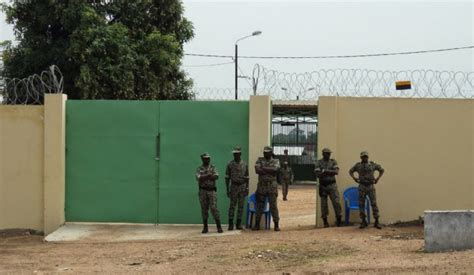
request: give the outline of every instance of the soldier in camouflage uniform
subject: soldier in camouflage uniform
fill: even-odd
[[[321,206],[322,218],[324,223],[324,227],[329,227],[329,224],[327,218],[329,212],[328,209],[328,201],[327,199],[328,195],[331,200],[335,212],[336,218],[336,224],[338,227],[341,226],[341,207],[339,199],[339,194],[336,182],[335,176],[338,175],[339,169],[336,159],[330,159],[331,151],[329,148],[324,148],[322,151],[323,158],[317,161],[315,165],[315,173],[319,180],[319,195],[321,199]]]
[[[364,151],[360,153],[361,162],[356,163],[349,171],[350,176],[354,179],[355,182],[359,183],[359,205],[360,215],[362,222],[359,228],[366,228],[368,225],[366,218],[365,207],[365,197],[368,196],[370,200],[372,208],[375,221],[373,226],[378,229],[382,229],[379,223],[379,210],[377,206],[376,197],[376,191],[374,186],[380,179],[384,173],[384,169],[378,164],[372,161],[369,162],[369,157],[368,152]],[[378,171],[378,176],[376,179],[374,176],[375,171]],[[357,178],[353,176],[356,171],[359,177]]]
[[[271,147],[265,145],[264,150],[264,157],[257,160],[255,166],[256,173],[259,175],[256,194],[257,205],[256,214],[256,223],[253,230],[259,230],[261,217],[264,209],[266,196],[268,198],[271,212],[274,222],[274,231],[280,231],[279,224],[279,214],[277,204],[278,189],[277,180],[277,175],[280,168],[279,160],[274,158],[273,157],[273,151]]]
[[[226,176],[225,180],[227,191],[227,195],[230,199],[229,215],[229,225],[228,230],[234,230],[234,217],[236,203],[238,205],[237,212],[236,228],[239,230],[242,230],[242,219],[243,209],[245,198],[248,194],[249,190],[249,178],[248,167],[246,163],[241,159],[241,147],[235,147],[233,151],[234,159],[229,162],[226,169]]]
[[[293,180],[293,174],[292,170],[289,166],[287,161],[283,161],[283,165],[279,171],[279,176],[278,178],[282,186],[282,190],[283,200],[287,201],[288,190],[289,184],[292,184]]]
[[[202,165],[197,168],[196,174],[196,178],[198,182],[199,188],[199,198],[201,206],[202,217],[203,221],[203,228],[202,233],[208,233],[208,213],[209,207],[216,223],[217,229],[219,233],[223,232],[221,225],[218,208],[217,207],[217,196],[216,181],[218,178],[218,172],[215,166],[210,164],[210,158],[209,154],[205,153],[201,155]]]

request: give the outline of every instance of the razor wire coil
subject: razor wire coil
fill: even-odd
[[[41,105],[44,101],[44,95],[48,93],[55,94],[59,94],[63,93],[64,82],[62,73],[56,65],[52,65],[47,69],[38,74],[34,74],[22,79],[16,78],[8,78],[0,79],[0,104],[11,105]]]

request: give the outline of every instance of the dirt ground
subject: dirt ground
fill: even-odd
[[[291,186],[289,200],[284,203],[279,195],[282,228],[282,232],[266,231],[254,232],[247,230],[241,234],[227,236],[171,240],[113,242],[109,243],[84,241],[50,243],[44,242],[42,236],[31,235],[35,232],[11,232],[0,234],[0,273],[53,273],[60,272],[83,273],[97,272],[120,273],[141,272],[194,274],[201,273],[229,273],[233,272],[286,274],[291,273],[426,273],[451,273],[470,274],[474,273],[474,250],[458,252],[435,253],[431,254],[423,252],[423,228],[419,226],[388,226],[380,230],[372,228],[361,230],[356,226],[322,229],[314,229],[315,186]]]

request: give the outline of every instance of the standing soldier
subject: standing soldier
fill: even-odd
[[[221,225],[219,216],[219,212],[217,208],[217,196],[216,181],[218,178],[218,172],[215,166],[210,164],[210,156],[207,152],[201,155],[202,165],[197,168],[196,174],[196,178],[198,182],[199,188],[199,198],[201,206],[202,217],[203,221],[203,228],[202,233],[208,233],[208,213],[209,207],[216,223],[217,229],[219,233],[223,233]]]
[[[328,201],[327,199],[328,195],[331,200],[335,212],[336,218],[336,224],[338,227],[341,226],[341,206],[339,200],[339,194],[336,182],[335,176],[338,175],[339,169],[336,159],[330,159],[331,151],[329,148],[324,148],[322,151],[323,158],[317,161],[315,165],[315,173],[319,180],[319,195],[321,199],[321,206],[322,218],[324,223],[324,227],[329,227],[329,224],[327,218],[329,212],[328,209]]]
[[[228,230],[233,230],[234,226],[233,221],[234,221],[235,205],[238,204],[237,212],[236,229],[242,230],[242,218],[244,202],[245,198],[248,194],[249,190],[249,178],[248,167],[246,163],[241,159],[241,148],[236,146],[232,152],[234,157],[234,159],[229,162],[226,169],[226,176],[225,180],[227,191],[227,195],[230,199],[230,204],[228,216],[229,216],[229,225]]]
[[[255,166],[256,173],[259,175],[256,193],[257,206],[256,213],[256,223],[253,230],[260,230],[260,222],[262,213],[265,206],[265,199],[268,197],[271,212],[274,222],[274,231],[280,231],[279,224],[279,214],[277,205],[278,187],[276,178],[280,167],[279,160],[274,158],[273,157],[273,151],[271,147],[265,145],[264,150],[264,157],[257,160]]]
[[[290,164],[288,150],[289,149],[284,149],[283,161],[289,162],[288,163],[289,166]]]
[[[287,161],[283,161],[283,165],[279,171],[279,178],[281,186],[282,184],[282,189],[283,201],[287,201],[288,190],[289,184],[293,184],[293,173],[291,167],[289,166]]]
[[[372,161],[369,162],[369,156],[368,152],[364,151],[360,153],[361,162],[356,163],[349,171],[350,176],[354,179],[355,182],[359,183],[359,203],[360,217],[362,221],[360,228],[366,228],[368,225],[366,218],[365,207],[365,197],[368,196],[370,200],[373,211],[373,216],[375,220],[374,227],[381,230],[381,226],[379,224],[379,210],[377,206],[376,199],[376,191],[374,185],[375,183],[376,185],[384,173],[384,169],[378,164]],[[378,176],[376,179],[374,176],[375,171],[378,171]],[[354,177],[354,172],[358,172],[358,178]]]

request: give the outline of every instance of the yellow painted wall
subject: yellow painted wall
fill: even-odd
[[[376,185],[378,205],[380,210],[381,222],[388,223],[418,219],[427,210],[474,209],[474,100],[462,99],[421,99],[320,97],[318,106],[319,125],[318,148],[330,147],[334,152],[332,156],[339,162],[340,172],[338,183],[342,202],[342,192],[348,186],[353,184],[348,171],[353,164],[360,160],[359,153],[364,150],[369,151],[370,159],[382,165],[386,171],[380,182]],[[357,213],[350,218],[359,219]],[[320,215],[320,210],[318,205],[318,218]]]
[[[258,176],[255,172],[254,166],[257,158],[263,156],[263,150],[264,146],[271,145],[271,120],[272,116],[271,111],[271,100],[269,96],[251,96],[249,104],[249,159],[250,193],[255,192],[258,180]]]
[[[65,150],[66,146],[65,142],[66,128],[66,105],[67,95],[59,94],[48,94],[45,96],[44,119],[44,210],[44,230],[45,234],[53,233],[60,225],[64,224],[65,220]]]
[[[43,231],[43,140],[43,106],[0,106],[0,229],[13,228],[28,228]]]

